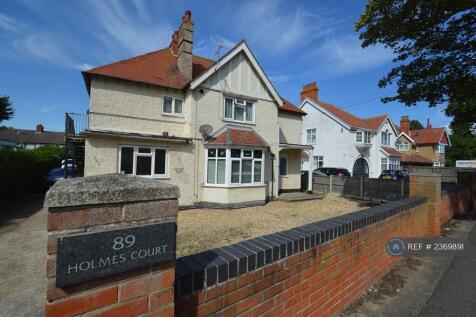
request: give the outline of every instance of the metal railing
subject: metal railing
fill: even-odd
[[[76,136],[83,135],[85,130],[88,128],[89,122],[89,118],[88,114],[68,113],[66,113],[65,118],[65,132],[66,136]]]

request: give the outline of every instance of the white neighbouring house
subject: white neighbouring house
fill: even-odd
[[[318,85],[314,82],[303,87],[301,94],[301,102],[300,109],[308,114],[303,119],[302,143],[314,146],[311,158],[303,158],[302,170],[308,170],[311,163],[313,169],[321,167],[333,167],[346,168],[354,176],[377,178],[384,169],[400,169],[400,159],[402,155],[395,149],[395,143],[398,132],[389,115],[382,115],[369,118],[360,118],[333,105],[318,100]]]

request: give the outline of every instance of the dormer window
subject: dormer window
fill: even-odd
[[[371,136],[372,138],[371,132],[365,131],[357,131],[356,134],[356,141],[357,143],[361,143],[370,144],[371,142]]]
[[[395,143],[396,149],[399,150],[404,151],[408,151],[409,149],[409,143],[407,142],[401,142],[399,141]]]
[[[225,98],[224,109],[224,119],[229,120],[240,122],[249,123],[254,123],[254,106],[252,102],[246,101],[242,99],[229,98]]]

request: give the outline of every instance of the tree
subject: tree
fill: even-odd
[[[457,115],[450,125],[452,133],[450,137],[451,141],[451,146],[447,149],[446,156],[446,162],[448,166],[454,166],[457,159],[458,160],[467,160],[476,159],[476,125],[463,120]],[[448,108],[456,109],[464,113],[466,108],[470,107],[474,107],[474,105],[469,105],[467,101],[460,104],[449,103]]]
[[[14,109],[12,108],[10,100],[8,96],[3,96],[1,97],[0,98],[0,122],[11,119],[14,115]]]
[[[383,98],[383,102],[399,101],[408,106],[416,105],[417,102],[425,102],[432,106],[447,103],[446,114],[458,121],[472,124],[476,122],[476,89],[476,37],[474,36],[476,28],[476,5],[474,0],[440,0],[436,1],[414,0],[369,0],[363,13],[355,26],[356,31],[361,31],[360,36],[363,48],[380,43],[394,51],[396,66],[377,83],[382,88],[397,82],[397,95]]]
[[[417,120],[411,120],[410,123],[410,130],[415,130],[422,129],[424,128],[422,124],[422,123]]]

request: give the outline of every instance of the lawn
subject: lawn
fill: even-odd
[[[195,209],[180,211],[178,217],[177,256],[179,257],[227,245],[255,237],[280,231],[359,210],[365,207],[361,202],[332,195],[327,195],[324,199],[298,202],[287,202],[275,201],[262,206],[228,210],[229,209]]]

